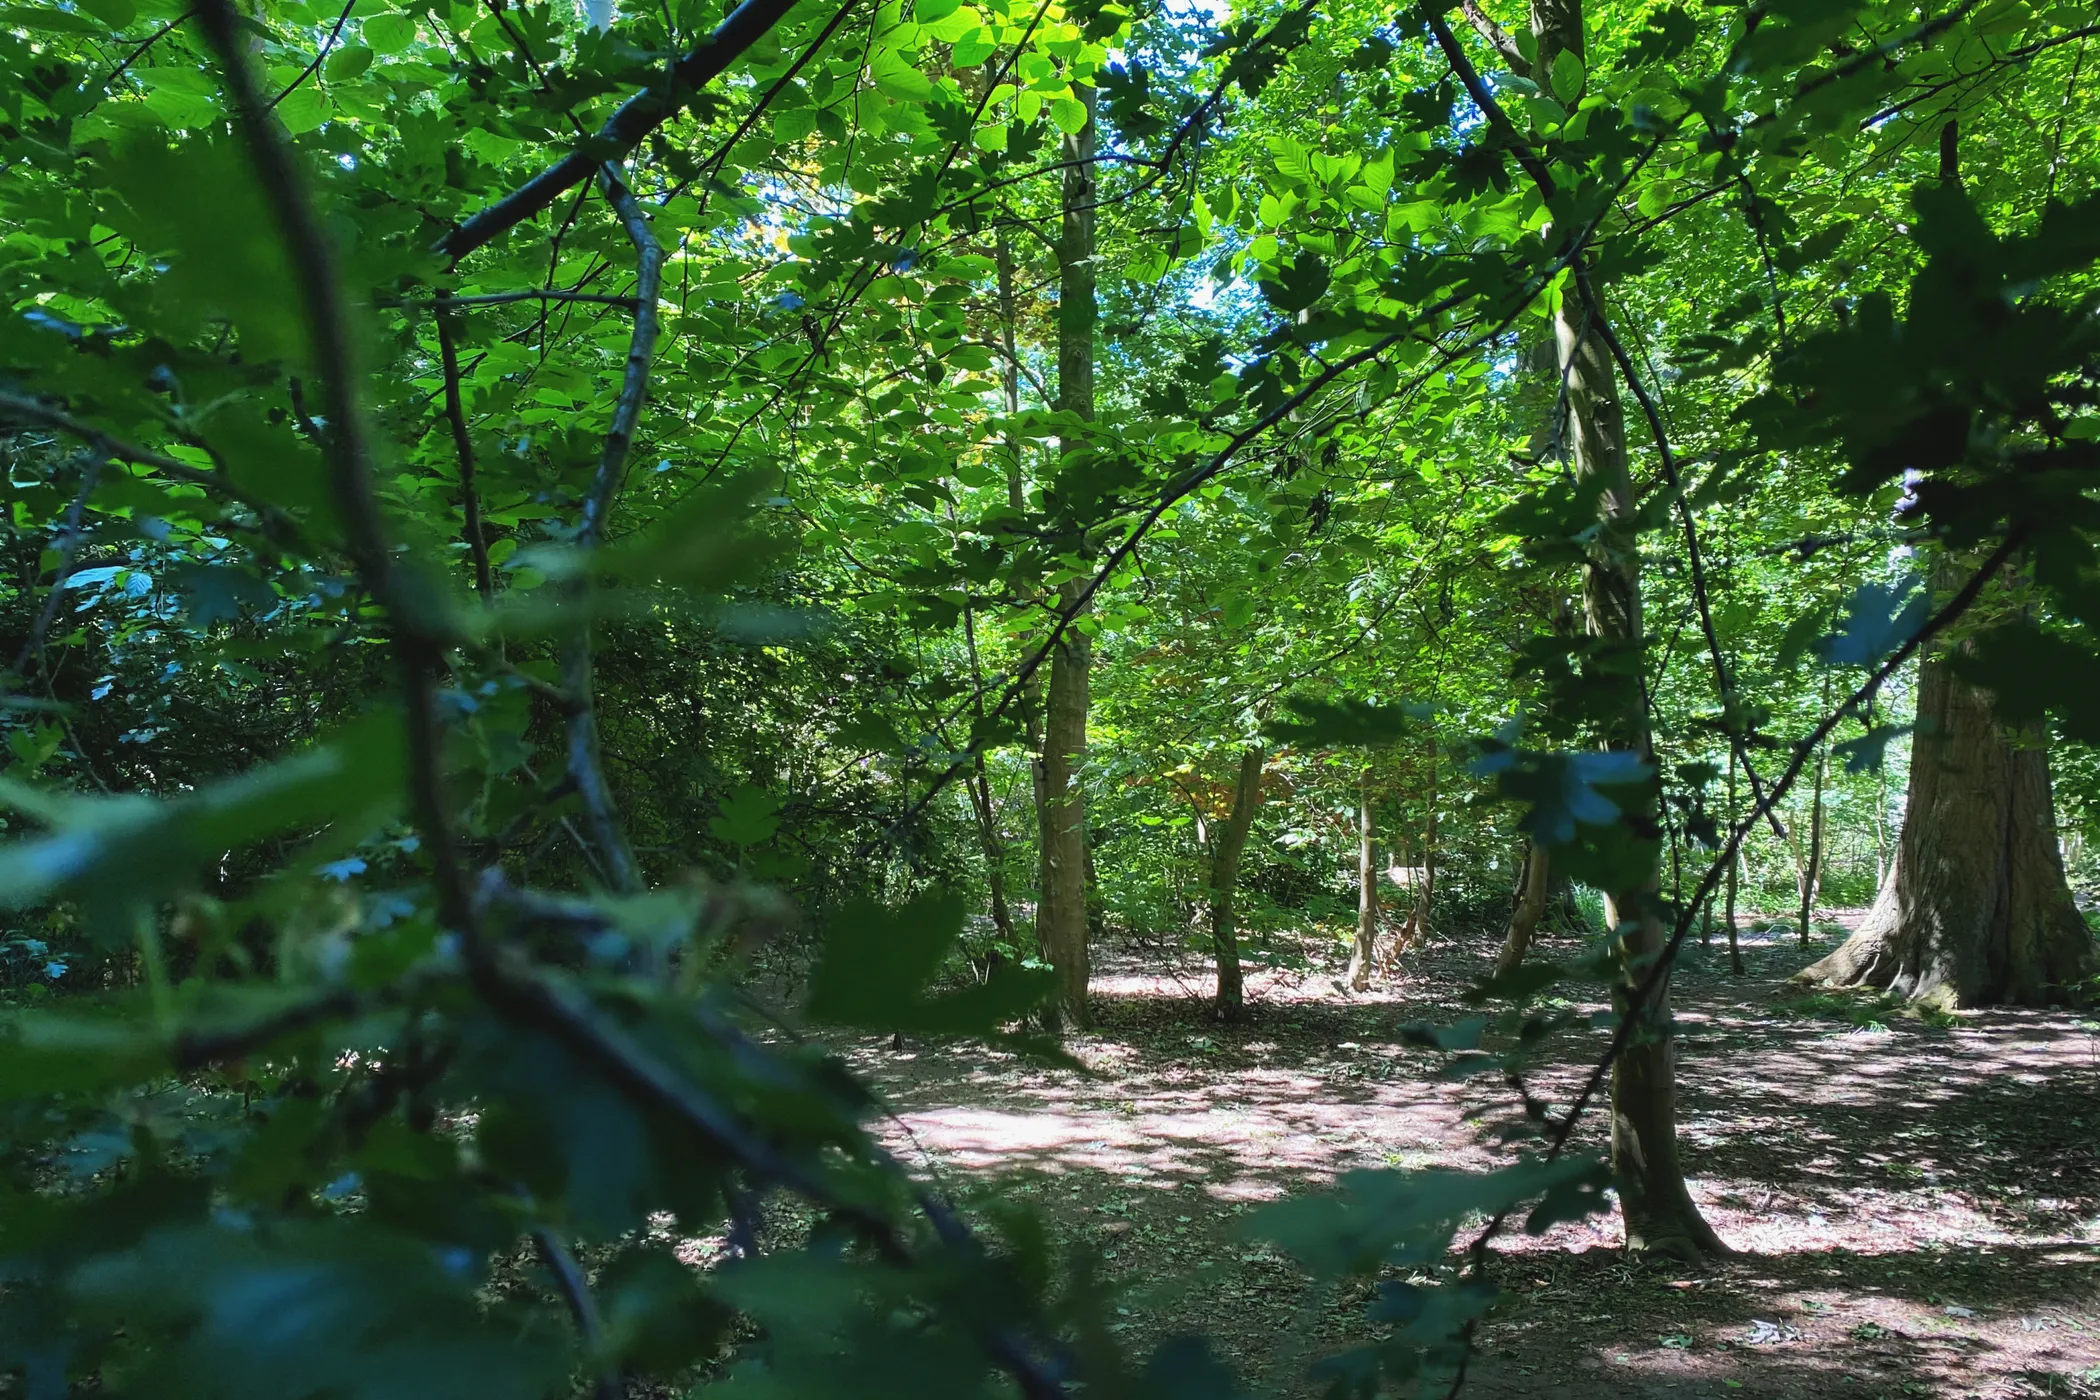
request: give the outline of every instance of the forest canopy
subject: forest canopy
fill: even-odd
[[[1093,1255],[1058,1243],[1023,1192],[955,1193],[899,1160],[882,1093],[837,1048],[892,1035],[1066,1072],[1101,1003],[1098,962],[1189,970],[1221,1027],[1260,1019],[1259,980],[1297,975],[1347,999],[1442,938],[1476,961],[1458,1015],[1394,1025],[1395,1042],[1494,1100],[1495,1160],[1365,1169],[1253,1211],[1246,1228],[1319,1279],[1375,1281],[1363,1336],[1289,1383],[1336,1395],[1458,1391],[1497,1295],[1497,1240],[1616,1211],[1628,1250],[1697,1266],[1729,1253],[1685,1182],[1672,969],[1754,909],[1811,949],[1821,908],[1867,908],[1800,976],[1943,1014],[2081,1000],[2097,970],[2081,902],[2100,825],[2100,209],[2093,6],[2040,0],[1335,4],[718,0],[24,0],[0,9],[0,428],[9,504],[0,591],[0,821],[0,1369],[11,1394],[286,1395],[1241,1395],[1241,1380],[1201,1336],[1130,1347]],[[1532,1090],[1555,1056],[1581,1065],[1565,1093]]]

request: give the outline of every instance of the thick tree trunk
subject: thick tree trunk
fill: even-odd
[[[1796,976],[1796,982],[1884,988],[1906,999],[1951,1008],[2006,1004],[2039,1005],[2062,1000],[2093,969],[2093,942],[2068,889],[2057,840],[2048,756],[2042,734],[2009,734],[1995,721],[1985,695],[1955,676],[1942,658],[1931,656],[1920,663],[1910,790],[1892,864],[1869,916],[1843,945]]]
[[[1546,908],[1551,885],[1550,859],[1546,849],[1527,841],[1517,884],[1517,896],[1503,947],[1495,963],[1494,972],[1499,975],[1514,971],[1522,962]]]
[[[1091,638],[1075,626],[1068,627],[1054,650],[1048,689],[1041,760],[1041,873],[1037,914],[1038,938],[1045,958],[1058,973],[1058,1008],[1077,1027],[1087,1024],[1090,973],[1085,885],[1085,803],[1080,774],[1086,752]],[[1060,592],[1061,600],[1069,606],[1079,586],[1068,582]]]
[[[1092,640],[1080,626],[1084,610],[1065,629],[1051,656],[1042,754],[1041,815],[1042,877],[1038,910],[1038,934],[1045,956],[1058,973],[1059,1009],[1075,1026],[1087,1024],[1089,977],[1086,824],[1080,773],[1086,747]],[[1091,420],[1095,405],[1094,363],[1096,309],[1094,156],[1096,141],[1094,90],[1075,87],[1088,112],[1082,130],[1066,138],[1061,237],[1058,246],[1060,293],[1057,344],[1059,409]],[[1075,579],[1060,586],[1060,603],[1066,609],[1077,608],[1083,585]]]
[[[1373,808],[1369,771],[1367,767],[1360,776],[1359,790],[1358,835],[1359,906],[1355,938],[1346,977],[1348,985],[1355,991],[1368,990],[1375,957],[1375,943],[1380,914],[1380,905],[1375,858]]]
[[[1599,488],[1602,529],[1584,571],[1583,600],[1589,634],[1637,656],[1644,640],[1638,546],[1632,519],[1636,506],[1615,369],[1601,338],[1589,330],[1604,311],[1571,286],[1556,313],[1556,340],[1571,421],[1574,467],[1577,479]],[[1693,1260],[1726,1250],[1691,1200],[1677,1155],[1674,1041],[1666,978],[1638,1012],[1639,1027],[1614,1062],[1612,1078],[1612,1161],[1629,1251],[1651,1250]],[[1629,967],[1613,998],[1621,1016],[1632,1014],[1633,987],[1665,949],[1668,937],[1659,916],[1660,871],[1654,868],[1645,881],[1607,894],[1607,912]],[[1534,80],[1550,84],[1553,60],[1564,50],[1584,55],[1581,0],[1531,0],[1537,62]],[[1634,752],[1654,764],[1645,706],[1636,688],[1603,735],[1611,748]],[[1625,818],[1637,828],[1659,835],[1659,791],[1652,777]]]
[[[1209,898],[1210,930],[1216,966],[1216,1010],[1221,1021],[1239,1021],[1244,1009],[1242,972],[1239,955],[1236,920],[1236,895],[1241,863],[1259,800],[1265,754],[1259,746],[1249,748],[1242,756],[1231,809],[1219,831],[1216,851],[1210,863]]]

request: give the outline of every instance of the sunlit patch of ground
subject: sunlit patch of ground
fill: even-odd
[[[1683,1139],[1695,1198],[1739,1257],[1703,1272],[1625,1261],[1616,1222],[1606,1217],[1502,1241],[1498,1274],[1510,1297],[1483,1332],[1474,1396],[2100,1396],[2100,1025],[2076,1013],[1994,1012],[1941,1028],[1861,1004],[1807,1001],[1782,980],[1832,941],[1803,953],[1787,930],[1743,939],[1749,976],[1729,978],[1722,948],[1692,952],[1678,975]],[[1450,943],[1410,953],[1401,979],[1360,997],[1340,991],[1331,972],[1254,974],[1248,1024],[1222,1028],[1208,1017],[1200,966],[1165,974],[1107,957],[1095,1030],[1068,1043],[1091,1074],[1044,1068],[984,1049],[863,1042],[846,1048],[896,1111],[892,1145],[964,1194],[985,1181],[1038,1202],[1069,1240],[1090,1242],[1129,1291],[1121,1324],[1137,1340],[1176,1330],[1207,1330],[1251,1373],[1283,1388],[1307,1358],[1369,1335],[1358,1296],[1313,1294],[1287,1262],[1241,1236],[1238,1221],[1257,1202],[1324,1187],[1352,1167],[1489,1166],[1508,1159],[1494,1131],[1514,1107],[1499,1084],[1438,1079],[1434,1057],[1397,1043],[1400,1024],[1457,1019],[1456,991],[1483,970],[1487,949]],[[1566,1058],[1538,1073],[1533,1090],[1565,1105],[1596,1047],[1571,1039]],[[1598,1150],[1606,1122],[1594,1114],[1579,1136]]]

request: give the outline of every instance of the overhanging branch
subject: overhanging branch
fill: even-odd
[[[437,253],[456,261],[548,207],[566,191],[591,178],[608,162],[617,162],[686,104],[690,96],[722,73],[791,10],[796,0],[745,0],[707,38],[672,65],[666,81],[629,99],[582,145],[501,200],[475,214],[436,245]]]

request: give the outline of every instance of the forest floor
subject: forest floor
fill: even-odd
[[[1789,930],[1745,939],[1746,977],[1729,977],[1725,949],[1691,950],[1677,976],[1682,1139],[1694,1197],[1736,1255],[1708,1269],[1626,1259],[1613,1216],[1500,1240],[1495,1274],[1508,1295],[1483,1328],[1466,1394],[1476,1397],[1870,1397],[2100,1397],[2100,1028],[2090,1012],[1994,1012],[1934,1025],[1846,998],[1805,996],[1784,979],[1840,936],[1832,925],[1805,955]],[[1362,1314],[1367,1291],[1317,1292],[1287,1260],[1243,1235],[1242,1218],[1260,1202],[1323,1188],[1354,1167],[1491,1166],[1509,1160],[1491,1130],[1512,1108],[1499,1082],[1439,1080],[1433,1058],[1398,1041],[1406,1022],[1448,1023],[1467,1013],[1455,995],[1483,972],[1487,954],[1475,940],[1412,949],[1399,976],[1363,995],[1342,992],[1334,969],[1253,974],[1247,1024],[1222,1028],[1207,1012],[1208,977],[1195,965],[1161,977],[1157,952],[1097,966],[1097,1026],[1067,1042],[1086,1074],[973,1048],[864,1042],[843,1048],[895,1108],[894,1146],[965,1198],[988,1181],[1039,1203],[1064,1241],[1093,1247],[1118,1282],[1117,1323],[1138,1344],[1178,1331],[1202,1331],[1265,1389],[1290,1394],[1308,1359],[1376,1335]],[[1534,1092],[1566,1105],[1602,1041],[1585,1033],[1534,1079]],[[1578,1137],[1598,1149],[1607,1123],[1593,1110]]]

